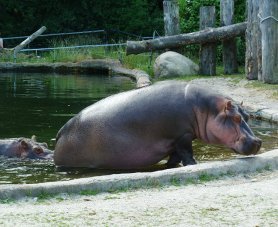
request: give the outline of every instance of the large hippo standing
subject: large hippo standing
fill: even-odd
[[[54,156],[54,161],[57,166],[74,167],[83,167],[117,169],[132,169],[153,165],[169,155],[168,167],[175,167],[180,161],[184,165],[195,164],[192,151],[192,140],[197,138],[207,143],[218,144],[223,144],[238,153],[248,155],[257,153],[261,145],[261,140],[255,136],[246,123],[248,116],[241,107],[234,104],[231,99],[192,84],[178,81],[165,81],[143,88],[117,94],[104,99],[86,108],[66,123],[57,134]]]
[[[0,139],[0,155],[3,155],[11,158],[16,157],[14,158],[29,159],[53,159],[53,154],[48,148],[48,147],[46,143],[40,143],[36,141],[35,136],[30,139],[21,137],[21,138]]]

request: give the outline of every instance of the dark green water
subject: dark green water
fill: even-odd
[[[130,80],[125,78],[101,76],[86,76],[43,74],[0,74],[0,138],[23,137],[30,137],[35,134],[39,141],[48,143],[53,150],[54,146],[53,141],[58,130],[69,119],[85,107],[109,95],[135,88],[135,84]],[[0,184],[21,183],[34,183],[52,181],[67,180],[77,178],[116,173],[120,173],[122,171],[105,171],[85,169],[74,169],[60,170],[55,167],[52,162],[48,161],[8,159],[0,155]],[[234,153],[229,150],[222,147],[205,145],[198,142],[194,142],[195,158],[200,162],[210,160],[219,160],[234,158]],[[262,151],[278,147],[278,127],[265,122],[251,121],[251,125],[256,134],[264,140]],[[163,168],[160,164],[144,171],[151,171]]]

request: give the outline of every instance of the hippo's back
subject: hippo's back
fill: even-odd
[[[182,133],[179,129],[181,123],[176,120],[180,113],[184,99],[184,90],[185,84],[181,82],[166,82],[144,88],[116,94],[102,100],[86,108],[64,125],[58,133],[54,159],[56,165],[78,167],[82,166],[100,168],[122,168],[139,167],[148,164],[153,164],[159,161],[164,157],[168,155],[172,148],[171,145],[176,138]],[[168,130],[170,128],[175,130]]]

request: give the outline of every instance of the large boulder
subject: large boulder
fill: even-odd
[[[187,75],[194,75],[198,74],[199,70],[199,66],[193,62],[193,61],[186,57],[178,53],[171,51],[169,51],[164,53],[157,57],[154,64],[154,73],[155,77],[177,77]]]

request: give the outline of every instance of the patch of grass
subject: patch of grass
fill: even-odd
[[[201,183],[208,182],[214,180],[219,179],[219,177],[206,173],[202,173],[198,178]]]
[[[0,204],[9,204],[14,202],[15,200],[8,198],[6,199],[0,199]]]
[[[273,169],[271,165],[269,164],[267,164],[267,165],[261,168],[256,170],[256,172],[261,173],[267,171],[272,171]]]
[[[187,180],[186,178],[185,185],[193,184],[197,184],[198,182],[199,181],[195,178],[188,178]]]
[[[271,165],[269,164],[267,164],[264,168],[264,170],[271,171],[273,169]]]
[[[89,196],[87,195],[94,196],[100,193],[99,191],[95,190],[82,190],[80,193],[80,195],[86,195]]]
[[[171,185],[176,186],[180,186],[181,184],[181,179],[176,177],[172,177],[170,180]]]
[[[49,199],[53,197],[52,196],[51,194],[44,191],[43,191],[37,196],[39,202],[40,201],[44,201]]]

